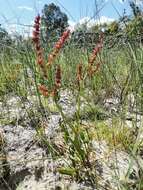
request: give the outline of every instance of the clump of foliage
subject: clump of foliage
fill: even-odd
[[[43,41],[51,43],[54,41],[56,41],[61,35],[67,27],[68,25],[68,19],[67,15],[60,10],[60,7],[56,6],[54,3],[48,4],[50,5],[45,4],[43,10],[42,9],[41,22],[41,32]]]

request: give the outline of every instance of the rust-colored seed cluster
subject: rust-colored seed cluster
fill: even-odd
[[[37,56],[37,63],[41,69],[42,73],[44,78],[48,79],[47,71],[47,67],[48,65],[50,68],[52,64],[59,53],[65,42],[68,38],[70,34],[70,30],[65,31],[62,35],[58,41],[55,45],[52,52],[48,57],[48,61],[47,65],[45,63],[43,53],[43,49],[41,48],[40,41],[40,22],[41,18],[39,14],[35,19],[34,22],[33,41],[34,42]],[[61,86],[61,69],[60,65],[57,65],[56,69],[55,78],[55,82],[53,87],[52,90],[48,90],[46,86],[41,84],[38,88],[40,93],[46,97],[51,96],[56,97]],[[101,34],[98,43],[94,49],[90,57],[89,56],[88,67],[87,72],[89,77],[93,76],[93,74],[99,70],[101,65],[101,62],[97,63],[95,67],[94,64],[94,62],[98,54],[101,50],[103,46],[103,34]],[[81,63],[77,65],[76,78],[79,87],[80,87],[80,83],[83,79],[83,64]]]
[[[35,17],[34,24],[33,38],[32,39],[35,45],[35,47],[37,55],[37,63],[40,67],[42,71],[44,77],[47,78],[47,74],[46,67],[44,62],[43,53],[43,49],[41,48],[40,41],[40,36],[39,38],[40,34],[40,22],[41,18],[39,14],[38,16]]]
[[[99,39],[99,42],[98,43],[94,49],[90,58],[89,57],[88,66],[88,72],[89,76],[93,76],[93,74],[99,70],[101,63],[96,64],[96,66],[94,69],[93,66],[94,62],[98,54],[101,50],[103,46],[103,35],[102,33]]]
[[[64,32],[63,33],[61,37],[57,43],[55,44],[53,52],[49,55],[48,60],[48,65],[51,65],[58,54],[60,50],[63,46],[66,40],[69,36],[70,34],[70,30],[68,30]]]
[[[56,69],[55,82],[55,84],[56,88],[60,88],[61,86],[61,68],[59,64]]]
[[[57,96],[59,88],[61,87],[61,69],[60,65],[57,65],[55,77],[55,84],[53,89],[50,95],[54,97]]]
[[[83,79],[82,74],[82,63],[81,63],[77,65],[77,82],[79,86],[81,80]]]
[[[40,85],[38,88],[40,92],[43,96],[48,97],[49,95],[48,89],[47,89],[45,85]]]
[[[34,28],[35,30],[33,32],[33,41],[34,41],[36,46],[36,50],[39,50],[39,42],[40,44],[39,40],[40,26],[40,18],[41,20],[40,15],[39,15],[35,17],[34,24]]]
[[[102,44],[101,43],[97,44],[97,45],[94,49],[92,55],[89,59],[89,62],[87,62],[91,65],[93,65],[94,62],[98,53],[99,53],[102,47]]]
[[[41,18],[39,14],[38,16],[35,17],[34,24],[33,38],[32,39],[35,45],[36,52],[37,56],[37,63],[40,67],[42,71],[44,78],[48,79],[46,65],[44,61],[43,53],[43,49],[41,48],[40,41],[40,22]],[[44,96],[47,97],[51,95],[52,96],[56,96],[59,88],[61,87],[61,69],[59,64],[56,69],[55,79],[55,83],[53,89],[49,92],[46,86],[41,84],[38,88],[40,93]],[[63,46],[66,40],[69,36],[70,34],[70,30],[64,31],[61,37],[57,43],[55,44],[53,52],[49,55],[48,60],[48,64],[50,67],[54,61],[54,60],[58,54],[60,50]]]

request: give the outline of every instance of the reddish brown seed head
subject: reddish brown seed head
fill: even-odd
[[[55,86],[51,92],[50,94],[52,97],[56,97],[58,94],[57,87]]]
[[[38,43],[39,39],[40,23],[40,18],[41,20],[40,15],[39,15],[35,17],[34,24],[34,30],[32,34],[32,39],[35,44]]]
[[[40,67],[44,78],[47,78],[47,73],[45,63],[44,61],[43,50],[40,43],[40,20],[41,18],[39,14],[37,17],[36,15],[34,22],[34,26],[33,26],[34,28],[33,32],[32,39],[34,43],[37,57],[37,63]]]
[[[82,64],[81,63],[77,65],[77,81],[79,82],[83,79],[82,74]]]
[[[95,70],[93,67],[94,61],[95,61],[98,54],[101,50],[103,46],[103,34],[101,34],[99,38],[99,41],[95,48],[93,50],[92,54],[89,58],[88,65],[88,72],[89,76],[92,76],[98,69],[99,71],[100,64],[97,64]]]
[[[46,97],[50,95],[49,94],[48,90],[45,85],[40,85],[38,88],[40,93],[44,96]]]
[[[66,30],[68,31],[63,32],[62,36],[60,38],[56,44],[55,44],[53,52],[49,55],[48,60],[48,65],[51,65],[58,54],[60,50],[63,46],[65,42],[69,36],[70,34],[70,30]]]
[[[61,69],[60,65],[57,65],[55,79],[55,86],[58,88],[62,87],[61,86]]]

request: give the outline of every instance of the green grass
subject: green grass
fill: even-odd
[[[97,177],[96,173],[88,172],[93,170],[88,152],[92,152],[91,145],[92,140],[106,141],[111,150],[123,150],[131,155],[134,154],[135,157],[140,146],[137,142],[134,132],[137,130],[135,121],[132,128],[127,127],[125,120],[129,105],[128,98],[129,94],[133,93],[135,97],[135,104],[137,105],[135,109],[136,112],[142,112],[143,94],[143,88],[142,84],[143,80],[143,66],[142,62],[143,58],[143,46],[138,47],[128,44],[121,49],[115,48],[108,49],[104,46],[102,51],[98,56],[95,62],[96,65],[100,60],[102,62],[101,67],[98,73],[91,79],[87,77],[84,82],[83,80],[79,91],[76,81],[76,72],[77,64],[82,63],[83,65],[83,75],[87,72],[88,57],[90,53],[89,49],[83,52],[83,50],[75,48],[74,44],[70,45],[67,44],[56,59],[51,69],[47,71],[49,76],[50,76],[48,80],[44,80],[38,67],[35,63],[35,55],[32,49],[28,49],[24,47],[23,53],[17,51],[16,58],[14,53],[8,56],[5,51],[0,60],[0,98],[2,101],[4,96],[8,96],[10,93],[15,94],[21,97],[26,97],[30,91],[30,87],[34,86],[33,94],[38,96],[40,104],[51,113],[59,112],[62,115],[63,123],[61,123],[61,131],[63,135],[63,140],[66,146],[65,149],[68,154],[68,158],[71,162],[70,166],[66,168],[59,168],[59,172],[66,175],[69,175],[78,181],[84,181],[87,177],[93,187],[98,182],[92,178]],[[72,91],[76,98],[76,104],[77,108],[76,113],[72,121],[65,116],[57,100],[53,98],[53,103],[49,105],[47,99],[41,96],[40,95],[37,89],[39,83],[44,83],[48,88],[48,89],[53,87],[55,74],[55,66],[60,63],[62,70],[62,85],[61,90],[68,89]],[[108,113],[108,111],[104,109],[103,103],[103,99],[117,97],[120,101],[117,114]],[[44,146],[47,146],[55,156],[55,151],[57,156],[61,156],[55,148],[51,141],[47,141],[44,136],[44,132],[40,126],[37,130],[37,134]],[[143,173],[142,173],[135,182],[138,190],[142,190],[142,185]],[[29,67],[34,74],[34,78],[30,78],[26,72]],[[121,185],[122,189],[130,190],[130,185],[126,183]],[[81,107],[81,102],[87,103],[83,110]],[[82,125],[83,119],[87,121],[87,125]],[[85,172],[84,169],[88,169]],[[108,122],[110,118],[110,123]]]

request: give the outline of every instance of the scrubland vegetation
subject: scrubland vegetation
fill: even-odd
[[[0,35],[0,126],[0,185],[1,189],[22,189],[19,185],[26,175],[22,179],[17,177],[17,170],[14,174],[10,164],[11,160],[7,151],[13,151],[8,148],[7,138],[11,138],[5,131],[7,126],[13,127],[21,125],[24,131],[29,127],[37,132],[32,136],[33,140],[32,143],[46,151],[45,156],[41,158],[35,156],[31,160],[14,157],[14,168],[22,162],[24,167],[26,164],[38,159],[45,160],[52,160],[53,165],[60,159],[65,161],[64,165],[61,163],[51,172],[58,174],[69,181],[84,185],[78,189],[110,189],[130,190],[132,189],[143,190],[143,14],[142,9],[132,2],[132,15],[123,15],[120,19],[109,24],[97,25],[87,28],[86,24],[77,28],[73,33],[67,28],[67,21],[68,19],[64,13],[60,13],[62,18],[59,22],[53,16],[51,24],[47,17],[53,9],[60,11],[54,4],[46,5],[43,10],[42,15],[36,15],[33,28],[33,36],[27,39],[17,36],[13,40],[5,30],[1,28]],[[58,122],[58,127],[54,124],[49,124],[49,118],[59,116]],[[52,187],[56,189],[71,189],[61,185]],[[15,99],[21,102],[15,108],[11,107],[15,104]],[[22,108],[22,116],[16,111],[18,107]],[[28,155],[29,148],[24,154]],[[24,172],[21,168],[21,176]],[[106,166],[110,163],[109,168]],[[51,10],[47,8],[51,6]]]

